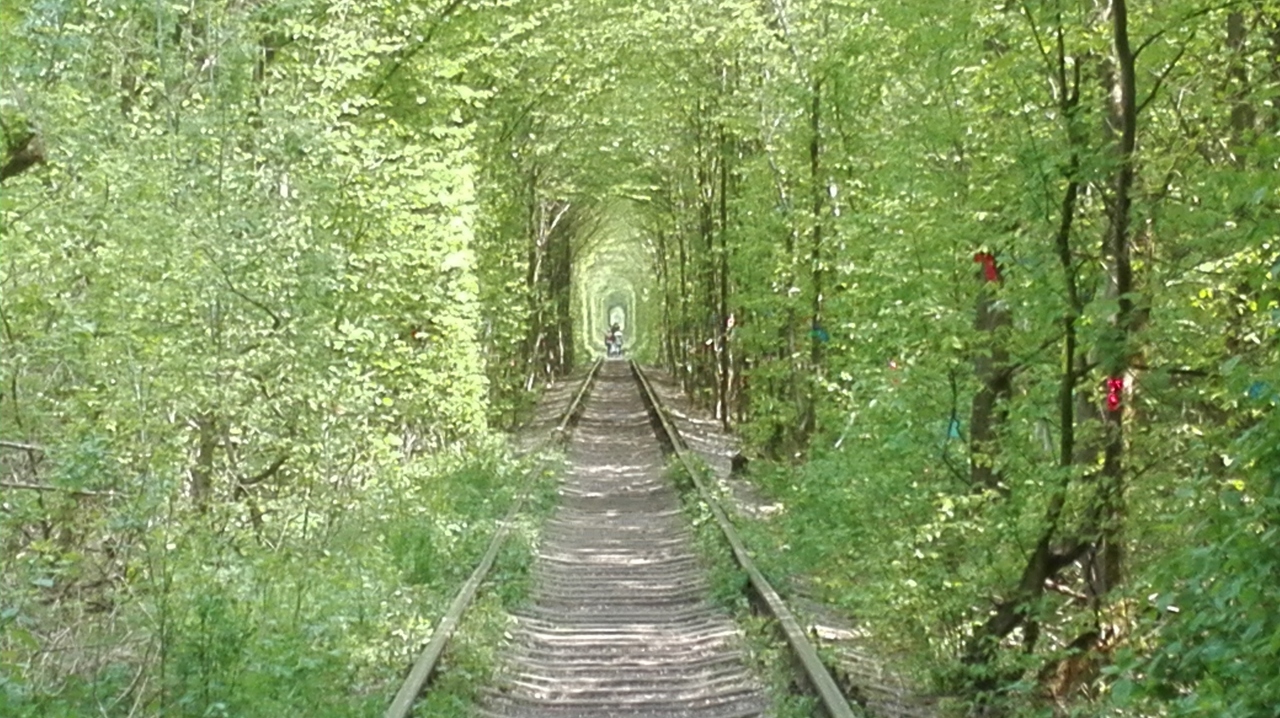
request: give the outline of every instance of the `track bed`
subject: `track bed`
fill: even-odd
[[[769,705],[760,682],[745,667],[738,630],[728,616],[708,602],[708,589],[675,490],[664,476],[664,459],[637,386],[626,363],[605,362],[569,445],[567,472],[560,490],[561,504],[545,528],[535,565],[536,583],[530,607],[518,619],[497,682],[484,693],[479,713],[496,718],[736,718],[765,715]]]

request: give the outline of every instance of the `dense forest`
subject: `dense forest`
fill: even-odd
[[[918,685],[962,715],[1280,716],[1280,155],[1280,3],[1275,0],[907,0],[246,0],[14,0],[0,9],[0,342],[0,714],[19,716],[352,716],[378,712],[513,497],[521,464],[500,448],[543,385],[600,353],[606,303],[626,304],[630,353],[671,370],[691,396],[742,439],[755,486],[784,510],[747,531],[776,580],[802,574],[824,602],[845,611]]]

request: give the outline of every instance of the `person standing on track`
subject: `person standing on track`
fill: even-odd
[[[610,357],[622,357],[622,328],[615,323],[609,330],[609,336],[613,339],[610,345],[612,350],[608,352]]]

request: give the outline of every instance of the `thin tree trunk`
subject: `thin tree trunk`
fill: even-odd
[[[680,311],[679,372],[682,388],[687,395],[691,390],[690,380],[692,375],[692,368],[690,364],[690,324],[687,241],[684,231],[677,227],[680,288]]]
[[[1273,98],[1275,92],[1280,91],[1280,11],[1269,11],[1263,10],[1263,16],[1265,21],[1271,25],[1268,35],[1270,40],[1270,47],[1268,51],[1271,74],[1270,81]],[[1280,131],[1280,102],[1273,102],[1266,122],[1269,129],[1273,132]]]
[[[729,190],[728,185],[729,142],[724,127],[720,126],[719,196],[719,227],[717,307],[717,339],[716,343],[717,367],[717,414],[725,430],[731,425],[730,408],[731,369],[728,321],[728,210],[727,203]]]
[[[822,78],[814,78],[811,89],[809,154],[810,166],[811,214],[811,237],[809,258],[812,290],[810,312],[810,371],[806,373],[805,390],[802,398],[803,404],[797,443],[802,450],[806,449],[816,428],[816,404],[818,400],[818,388],[823,356],[824,329],[823,324],[823,303],[824,277],[822,261],[823,219],[825,184],[822,177],[821,162],[822,108],[821,104]]]
[[[1128,35],[1127,0],[1112,0],[1111,12],[1115,74],[1113,93],[1112,122],[1119,139],[1116,148],[1117,169],[1112,181],[1111,214],[1104,248],[1111,272],[1111,287],[1117,302],[1117,310],[1112,323],[1110,344],[1103,357],[1107,371],[1107,404],[1105,413],[1106,440],[1098,494],[1091,518],[1099,533],[1098,545],[1091,561],[1090,579],[1094,595],[1101,596],[1118,584],[1122,578],[1124,558],[1121,538],[1123,515],[1125,444],[1127,382],[1130,366],[1130,345],[1134,312],[1130,226],[1135,175],[1134,157],[1136,146],[1136,83],[1135,62]]]
[[[1000,280],[993,255],[978,255],[987,258],[978,270],[977,278],[981,285],[977,301],[974,327],[985,339],[985,344],[974,357],[975,374],[981,385],[972,402],[970,418],[970,482],[975,489],[1002,490],[1003,475],[996,467],[999,444],[999,432],[1007,417],[1007,402],[1012,392],[1012,373],[1004,337],[1000,336],[1000,330],[1011,326],[1010,312],[999,305],[993,287],[998,286]]]
[[[1246,165],[1247,147],[1251,140],[1249,136],[1253,128],[1256,117],[1256,113],[1253,106],[1249,101],[1250,92],[1247,68],[1244,56],[1246,33],[1244,14],[1237,9],[1228,15],[1227,26],[1227,47],[1229,58],[1227,95],[1231,98],[1231,150],[1234,164],[1240,169]]]
[[[212,495],[215,454],[219,444],[218,419],[211,413],[204,413],[196,419],[197,437],[196,456],[190,473],[191,479],[191,493],[194,504],[200,512],[207,511]]]
[[[1071,468],[1076,462],[1075,431],[1075,389],[1078,382],[1076,321],[1083,312],[1083,301],[1079,293],[1077,264],[1071,250],[1071,237],[1078,209],[1081,185],[1079,175],[1083,142],[1075,117],[1080,95],[1080,67],[1076,64],[1073,77],[1069,79],[1060,18],[1057,33],[1058,102],[1066,128],[1070,159],[1066,172],[1067,185],[1061,201],[1059,222],[1054,238],[1054,244],[1063,273],[1064,286],[1068,308],[1063,318],[1064,332],[1063,360],[1059,382],[1058,409],[1061,432],[1058,455],[1059,475],[1048,500],[1040,536],[1027,560],[1017,585],[995,608],[966,645],[963,662],[975,668],[973,687],[980,693],[988,693],[1000,687],[1000,677],[993,674],[989,668],[1002,641],[1019,626],[1026,626],[1023,648],[1030,651],[1038,637],[1038,624],[1030,609],[1043,593],[1045,582],[1079,559],[1089,547],[1088,541],[1061,539],[1061,522],[1072,477]]]
[[[657,270],[661,300],[663,334],[659,346],[660,360],[674,376],[676,371],[675,363],[676,359],[673,340],[674,330],[672,323],[670,280],[668,250],[665,232],[660,230],[656,232],[657,252]]]
[[[527,367],[526,388],[533,386],[538,372],[537,364],[544,335],[543,300],[541,289],[542,270],[545,256],[545,243],[541,230],[540,203],[537,197],[538,171],[536,167],[531,167],[526,184],[527,194],[527,233],[529,245],[527,256],[526,281],[526,295],[528,300],[529,321],[524,360]]]
[[[715,229],[715,188],[713,160],[706,136],[700,125],[697,140],[697,153],[698,233],[701,244],[701,281],[700,292],[703,309],[699,317],[699,325],[696,378],[694,384],[699,394],[709,389],[712,394],[713,409],[717,404],[718,383],[716,377],[718,342],[717,330],[715,326],[716,290]]]

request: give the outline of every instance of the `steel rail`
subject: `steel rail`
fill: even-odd
[[[455,597],[448,610],[440,620],[431,638],[420,654],[385,714],[385,718],[409,718],[418,698],[433,676],[439,660],[479,589],[490,571],[515,519],[519,514],[527,498],[531,477],[541,471],[541,465],[528,473],[515,502],[499,525],[481,561]],[[581,408],[582,402],[599,371],[603,360],[597,359],[568,405],[559,423],[551,433],[534,451],[541,450],[553,442],[563,442],[567,436],[570,423]]]
[[[793,654],[803,669],[809,686],[819,699],[826,714],[831,718],[854,718],[863,714],[861,709],[856,713],[842,693],[797,619],[774,588],[755,565],[739,534],[716,498],[708,488],[688,455],[690,450],[669,416],[648,378],[634,360],[630,360],[631,371],[641,386],[643,396],[652,413],[658,420],[675,456],[691,478],[702,501],[708,506],[731,549],[737,564],[747,575],[752,588],[764,603],[767,610],[777,621]]]

